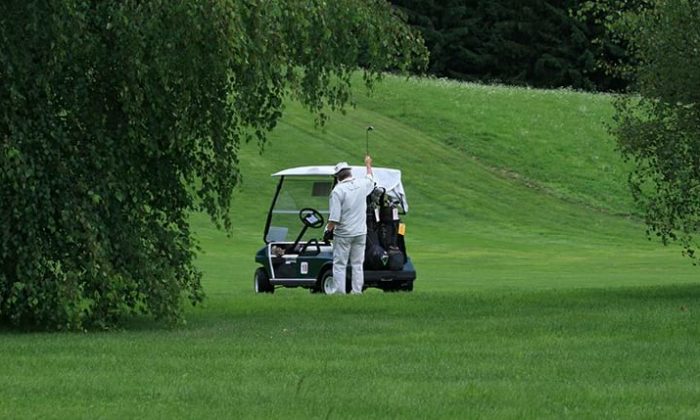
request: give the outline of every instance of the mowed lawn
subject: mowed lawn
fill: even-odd
[[[357,108],[333,117],[325,129],[314,129],[312,118],[292,103],[261,156],[254,144],[241,147],[244,178],[233,207],[234,229],[230,238],[214,229],[201,214],[191,218],[204,252],[199,258],[208,297],[204,305],[187,310],[187,325],[170,329],[142,319],[128,321],[120,331],[77,333],[20,333],[5,329],[0,334],[0,418],[84,418],[175,417],[198,418],[684,418],[700,416],[700,343],[698,271],[678,251],[646,240],[642,223],[624,188],[625,168],[603,126],[612,113],[607,96],[561,91],[541,91],[388,77],[369,99],[358,89]],[[286,167],[347,161],[360,164],[365,145],[365,126],[374,125],[369,147],[377,165],[402,168],[411,211],[407,218],[407,246],[419,272],[414,293],[383,293],[373,289],[361,296],[321,296],[299,289],[278,289],[274,295],[255,295],[252,290],[253,254],[262,244],[262,228],[275,183],[268,175]]]
[[[0,414],[4,418],[25,417],[53,418],[204,417],[367,418],[580,417],[681,418],[698,416],[698,333],[697,301],[700,291],[696,285],[609,290],[436,292],[419,290],[412,294],[369,293],[361,297],[325,297],[293,292],[270,296],[231,295],[228,299],[211,299],[206,309],[190,316],[189,326],[171,331],[148,325],[131,325],[128,331],[104,333],[3,335],[1,347],[3,356]]]

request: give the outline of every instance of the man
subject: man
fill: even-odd
[[[330,213],[325,236],[334,236],[333,253],[333,278],[335,286],[335,293],[346,294],[346,270],[349,261],[352,274],[352,294],[361,294],[364,282],[363,271],[364,255],[367,229],[366,224],[366,198],[374,188],[374,182],[371,164],[372,160],[370,156],[365,156],[365,164],[367,173],[365,178],[359,179],[353,178],[350,166],[345,162],[338,163],[335,167],[335,176],[338,182],[331,193],[330,200]]]

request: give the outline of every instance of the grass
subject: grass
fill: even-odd
[[[126,418],[130,417],[337,418],[622,418],[699,417],[698,312],[700,299],[696,270],[674,250],[646,240],[643,227],[625,189],[625,170],[603,125],[612,115],[608,96],[573,92],[532,90],[388,77],[371,98],[357,92],[357,109],[333,117],[325,130],[314,129],[311,116],[292,103],[261,156],[254,144],[241,149],[244,179],[233,204],[234,230],[231,239],[211,227],[203,215],[193,215],[192,222],[205,252],[199,257],[208,298],[203,306],[188,310],[188,325],[171,330],[144,320],[132,320],[122,332],[56,334],[0,332],[0,418]],[[407,243],[419,273],[414,293],[386,295],[374,289],[359,297],[327,297],[289,288],[264,297],[252,293],[253,254],[261,246],[262,228],[274,185],[269,174],[281,168],[346,160],[359,164],[364,150],[364,126],[374,125],[370,146],[376,165],[403,168],[409,203]]]
[[[232,296],[226,301],[213,298],[206,309],[192,316],[188,327],[172,331],[137,325],[127,331],[101,334],[34,334],[2,338],[2,358],[13,362],[3,367],[0,417],[154,417],[427,418],[496,417],[500,418],[597,417],[672,418],[697,416],[698,381],[695,368],[700,352],[695,342],[700,327],[692,308],[700,292],[697,286],[605,290],[440,292],[426,291],[402,295],[368,294],[360,298],[322,298],[304,293],[280,293],[275,296]]]

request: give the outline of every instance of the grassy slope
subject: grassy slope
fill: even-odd
[[[200,214],[192,218],[205,252],[200,259],[209,298],[204,306],[189,311],[187,327],[167,331],[138,321],[129,331],[99,334],[0,334],[0,416],[83,417],[169,416],[194,417],[518,417],[681,417],[698,415],[697,349],[699,288],[693,285],[697,272],[676,252],[645,241],[642,224],[624,215],[634,213],[624,188],[624,169],[601,125],[611,112],[607,97],[565,92],[549,92],[387,78],[372,98],[358,95],[358,109],[334,117],[324,131],[314,129],[310,116],[292,104],[261,157],[253,144],[242,147],[244,180],[233,207],[235,226],[232,239],[214,230]],[[269,174],[283,167],[344,161],[360,163],[364,149],[364,126],[374,124],[370,147],[377,166],[402,167],[411,210],[407,241],[419,273],[414,294],[386,294],[371,290],[361,298],[324,297],[297,290],[280,290],[273,296],[252,295],[253,252],[260,246],[264,217],[274,186]]]
[[[239,248],[244,252],[260,245],[261,229],[274,185],[268,174],[285,167],[312,164],[332,164],[340,159],[360,164],[365,145],[364,127],[372,123],[371,149],[376,165],[402,168],[411,210],[408,220],[408,242],[421,274],[420,281],[432,290],[452,290],[456,287],[546,287],[630,286],[659,283],[661,272],[673,271],[673,282],[694,281],[694,271],[679,258],[677,249],[663,249],[645,239],[643,225],[626,215],[634,212],[625,184],[625,170],[603,125],[612,113],[608,97],[568,92],[486,87],[442,82],[388,78],[373,96],[357,95],[358,107],[345,116],[335,115],[324,131],[315,129],[311,117],[293,104],[289,106],[287,116],[275,132],[262,157],[252,144],[245,148],[244,183],[235,206],[236,240],[223,253]],[[206,267],[218,260],[222,271],[250,273],[254,265],[248,260],[236,263],[211,254],[203,256]],[[221,235],[208,231],[216,239],[204,247],[211,252],[217,248]],[[472,132],[493,139],[485,142]]]

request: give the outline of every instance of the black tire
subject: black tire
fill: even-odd
[[[382,287],[383,292],[409,292],[413,291],[413,281],[408,281],[403,283],[395,282],[388,285]]]
[[[388,284],[390,285],[386,285],[380,286],[381,290],[386,293],[394,293],[398,291],[398,290],[397,286],[393,284]]]
[[[399,290],[406,292],[410,292],[413,291],[414,282],[412,281],[408,281],[400,286]]]
[[[274,286],[270,283],[268,273],[261,267],[256,269],[254,276],[254,289],[256,293],[274,293]]]
[[[327,269],[329,270],[325,270],[319,278],[316,289],[321,293],[326,294],[331,294],[334,292],[333,273],[331,269]]]

